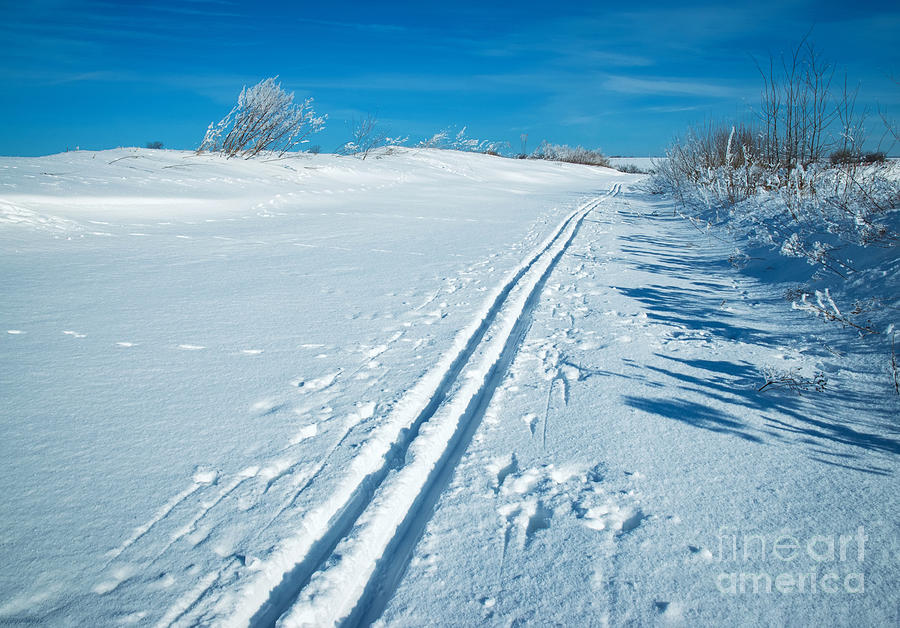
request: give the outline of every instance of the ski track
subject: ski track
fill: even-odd
[[[318,624],[344,620],[356,609],[381,607],[389,599],[395,583],[372,592],[376,562],[387,566],[396,582],[428,517],[416,516],[430,510],[422,505],[435,502],[450,475],[492,394],[516,352],[530,320],[530,312],[549,273],[570,244],[585,216],[603,201],[600,196],[574,210],[534,254],[513,271],[502,287],[498,289],[481,316],[457,337],[452,350],[409,391],[351,463],[349,471],[327,502],[306,513],[298,523],[299,533],[281,542],[238,592],[224,592],[209,611],[201,615],[203,620],[234,626],[271,624],[287,611],[284,626],[311,620]],[[340,545],[341,561],[321,568]],[[616,196],[620,185],[614,185],[605,196]],[[328,585],[337,579],[339,587]]]
[[[227,485],[223,487],[212,501],[200,507],[195,514],[188,522],[175,532],[171,536],[169,541],[158,554],[157,558],[162,556],[180,539],[196,530],[197,524],[220,503],[230,495],[240,486],[245,482],[260,475],[260,471],[258,467],[250,467],[235,475]]]
[[[158,523],[167,517],[169,513],[196,491],[202,487],[207,486],[215,482],[217,475],[213,472],[198,472],[194,478],[194,482],[187,488],[160,507],[151,519],[135,528],[132,534],[120,546],[108,553],[108,560],[104,568],[108,567],[111,563],[127,549],[152,529]]]
[[[481,422],[495,392],[501,384],[531,325],[532,315],[548,278],[577,234],[584,217],[598,205],[593,205],[580,215],[561,247],[545,264],[536,269],[537,281],[522,282],[511,308],[497,321],[497,332],[483,352],[477,366],[466,373],[466,383],[442,413],[430,420],[434,425],[423,441],[414,443],[408,456],[413,458],[387,486],[368,519],[362,519],[359,535],[341,547],[341,561],[323,572],[316,584],[322,583],[344,601],[348,616],[338,617],[329,598],[313,590],[315,623],[320,621],[315,615],[325,610],[327,624],[333,617],[347,625],[369,625],[380,617],[400,582],[415,548],[440,498]],[[280,623],[284,626],[305,625],[311,620],[302,602]],[[364,569],[369,575],[358,599],[344,594],[348,585],[356,576],[358,590],[362,586]],[[399,502],[408,510],[394,508]]]
[[[530,325],[531,315],[548,277],[575,237],[585,216],[598,206],[602,199],[597,199],[578,210],[565,221],[552,240],[530,264],[527,272],[518,279],[503,306],[489,322],[491,327],[461,374],[462,383],[421,429],[406,451],[405,463],[376,490],[352,532],[336,546],[337,559],[315,573],[294,604],[279,620],[279,626],[332,625],[368,625],[379,617],[399,582],[436,503],[479,424],[494,392],[502,381]],[[606,196],[616,195],[619,188],[615,185]]]
[[[202,577],[194,587],[168,609],[159,625],[209,623],[225,625],[271,625],[290,609],[297,613],[312,578],[319,582],[333,574],[328,570],[319,571],[340,543],[359,538],[358,547],[370,547],[365,535],[350,534],[355,528],[366,529],[368,511],[377,511],[385,496],[398,491],[408,497],[394,515],[402,520],[376,525],[394,531],[377,553],[368,557],[368,566],[353,574],[355,598],[344,604],[346,610],[335,617],[346,617],[355,607],[383,608],[397,582],[374,593],[370,588],[375,560],[387,565],[393,579],[398,582],[431,509],[422,506],[436,501],[471,437],[492,394],[514,356],[530,321],[532,298],[537,298],[551,270],[574,238],[582,220],[607,197],[618,195],[620,184],[615,184],[605,195],[593,199],[572,212],[532,254],[507,276],[507,280],[488,297],[480,315],[457,336],[449,352],[395,404],[349,465],[334,491],[324,502],[301,514],[293,535],[279,542],[267,557],[247,571],[242,561],[233,559]],[[273,472],[244,470],[230,481],[171,536],[160,556],[196,527],[197,523],[244,482],[266,475],[268,485],[298,467],[296,462]],[[217,481],[203,477],[174,497],[108,556],[107,566],[195,492]],[[311,484],[357,422],[348,420],[312,469],[303,469],[302,487]],[[417,476],[418,486],[404,491],[395,478]],[[302,489],[293,493],[269,523],[279,518],[294,502]],[[438,419],[445,425],[437,445],[431,443]],[[406,537],[402,551],[394,547],[393,538]],[[437,299],[437,293],[420,306],[417,311]],[[400,338],[395,336],[386,343],[390,346]],[[328,607],[316,601],[316,610]],[[289,616],[282,621],[292,626]]]

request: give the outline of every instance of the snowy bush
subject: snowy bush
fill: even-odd
[[[623,173],[632,174],[650,174],[650,172],[634,164],[626,163],[624,164],[620,164],[613,166],[616,170]]]
[[[531,158],[579,164],[609,167],[610,163],[607,157],[599,150],[587,149],[581,146],[573,147],[566,145],[562,145],[552,144],[545,141],[532,153]]]
[[[782,255],[806,260],[811,270],[808,277],[798,278],[816,286],[791,292],[792,307],[849,329],[860,338],[886,338],[900,301],[900,267],[896,264],[900,230],[900,165],[883,159],[883,153],[861,151],[866,141],[862,117],[854,113],[855,94],[844,86],[838,93],[830,89],[833,66],[822,61],[812,47],[804,43],[779,67],[772,61],[768,73],[763,73],[765,87],[758,125],[713,123],[691,131],[670,146],[665,159],[655,163],[649,190],[675,195],[686,217],[707,231],[716,226],[727,230],[746,247],[765,247]]]
[[[810,376],[806,376],[802,374],[799,368],[787,370],[782,370],[768,367],[763,369],[762,373],[765,381],[763,385],[757,389],[760,393],[771,386],[776,387],[784,387],[800,394],[805,391],[809,391],[824,392],[827,388],[827,377],[823,371],[816,371]]]
[[[770,58],[767,69],[757,66],[763,80],[763,92],[755,124],[732,124],[712,123],[693,129],[670,146],[665,161],[657,164],[656,188],[676,190],[680,195],[688,188],[701,189],[711,202],[733,204],[752,196],[762,189],[781,189],[795,196],[815,196],[818,192],[803,186],[822,174],[824,165],[851,166],[850,170],[845,169],[845,184],[859,188],[855,165],[884,163],[884,154],[876,151],[863,154],[862,148],[866,141],[865,114],[856,110],[856,91],[849,89],[846,77],[838,90],[833,85],[835,65],[823,60],[813,45],[804,39],[787,57]],[[787,199],[790,208],[794,199]]]
[[[509,148],[508,142],[487,140],[480,140],[466,136],[467,127],[463,127],[454,137],[450,143],[450,148],[456,150],[489,154],[497,156],[500,155]]]
[[[467,135],[467,127],[466,126],[454,133],[453,129],[445,129],[418,143],[417,146],[423,148],[436,148],[497,155],[503,155],[510,147],[509,142],[474,139]]]
[[[377,117],[369,113],[366,117],[354,122],[351,131],[351,138],[338,150],[339,154],[348,155],[354,155],[364,160],[375,150],[382,147],[390,148],[404,144],[408,138],[404,137],[389,137],[379,124]]]
[[[312,107],[313,99],[308,98],[298,103],[294,103],[294,94],[285,92],[273,76],[251,87],[244,87],[234,108],[217,123],[210,124],[198,151],[221,152],[229,158],[239,155],[245,158],[253,157],[264,151],[274,151],[280,156],[308,140],[309,136],[323,129],[327,115],[318,116]]]
[[[657,187],[678,192],[679,197],[701,190],[715,202],[732,204],[752,196],[764,181],[767,169],[761,163],[757,135],[753,129],[745,125],[719,125],[710,122],[706,126],[690,129],[684,138],[675,141],[667,151],[667,158],[654,163],[654,177]]]
[[[443,130],[421,141],[417,144],[417,147],[422,148],[448,148],[449,137],[449,133],[447,130]]]

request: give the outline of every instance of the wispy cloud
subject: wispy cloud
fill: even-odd
[[[194,16],[207,18],[222,17],[235,18],[244,16],[238,11],[239,7],[233,3],[221,2],[184,2],[177,4],[152,3],[142,4],[133,2],[128,5],[133,10],[146,14],[159,13],[186,16]],[[108,2],[101,0],[95,0],[89,5],[93,10],[108,13],[122,8],[114,2]]]
[[[654,60],[648,56],[628,54],[596,50],[590,50],[577,53],[586,61],[601,66],[628,67],[647,67],[655,64]]]
[[[640,108],[640,110],[652,113],[679,113],[704,109],[708,107],[708,105],[692,105],[690,106],[649,106]]]
[[[609,75],[602,82],[604,88],[618,93],[642,95],[683,95],[713,98],[739,98],[746,95],[747,90],[712,82],[666,78],[642,78],[614,75]]]
[[[367,31],[393,33],[400,33],[409,31],[407,27],[393,24],[356,22],[348,21],[327,20],[306,18],[300,18],[295,21],[303,23],[339,29],[347,29],[361,31]]]
[[[500,92],[520,90],[542,91],[548,88],[550,75],[543,73],[517,72],[489,74],[451,74],[397,73],[386,72],[307,79],[303,81],[304,88],[311,89],[388,91],[411,92]]]

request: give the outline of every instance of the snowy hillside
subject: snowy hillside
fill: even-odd
[[[898,400],[885,384],[885,363],[854,352],[839,330],[784,304],[785,285],[765,283],[729,264],[730,244],[701,233],[664,199],[641,191],[642,177],[599,168],[419,148],[362,160],[324,155],[248,161],[173,151],[123,149],[0,160],[0,384],[2,407],[0,540],[9,566],[0,577],[0,622],[57,625],[402,625],[841,624],[887,625],[898,620]],[[758,390],[766,370],[828,375],[825,391]]]

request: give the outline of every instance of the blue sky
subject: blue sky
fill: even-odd
[[[79,147],[94,149],[162,142],[169,148],[196,148],[208,123],[225,115],[243,85],[279,74],[284,89],[315,98],[317,111],[329,114],[327,128],[312,140],[331,152],[348,137],[349,121],[373,111],[395,135],[428,136],[446,127],[467,125],[473,138],[509,141],[518,150],[521,134],[528,133],[529,150],[543,140],[602,148],[607,154],[656,155],[688,125],[716,117],[748,118],[759,99],[760,80],[753,61],[789,50],[812,28],[811,40],[861,87],[859,103],[871,107],[869,126],[873,136],[881,133],[876,106],[900,118],[900,64],[900,6],[895,2],[730,2],[726,3],[489,1],[341,2],[191,0],[77,1],[55,0],[0,0],[0,73],[4,87],[0,107],[0,155],[41,155]]]

